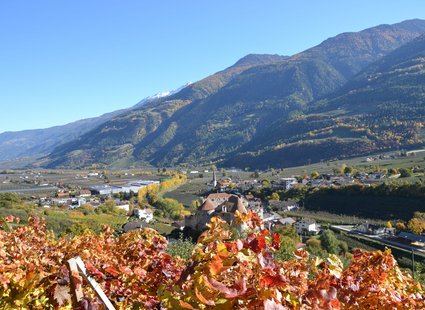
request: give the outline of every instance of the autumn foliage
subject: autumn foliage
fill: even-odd
[[[27,226],[19,226],[12,230],[0,230],[0,309],[59,309],[63,308],[92,309],[103,307],[90,288],[78,274],[69,274],[66,264],[67,260],[78,255],[83,259],[89,272],[96,280],[117,309],[332,309],[425,309],[424,289],[408,275],[403,274],[389,251],[366,252],[356,251],[351,264],[344,270],[338,257],[331,255],[326,259],[311,258],[305,250],[296,250],[294,259],[283,262],[274,260],[273,252],[281,246],[279,236],[262,228],[261,220],[255,214],[238,214],[238,224],[248,232],[244,239],[231,239],[231,231],[226,223],[218,218],[213,218],[207,231],[201,235],[190,259],[186,261],[172,257],[165,252],[167,241],[153,230],[135,231],[116,237],[108,227],[99,235],[88,232],[76,237],[56,239],[46,228],[42,219],[32,218]],[[79,304],[71,304],[70,277],[82,284],[85,297]],[[7,221],[16,223],[16,219],[10,216]]]

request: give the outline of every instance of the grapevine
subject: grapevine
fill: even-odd
[[[117,309],[373,309],[425,309],[424,289],[409,276],[401,271],[389,250],[372,252],[355,251],[350,265],[345,270],[337,256],[331,255],[325,259],[313,258],[303,249],[295,251],[295,258],[288,261],[275,261],[273,254],[281,245],[280,236],[264,229],[260,219],[254,214],[237,214],[237,223],[244,231],[245,238],[233,239],[230,225],[219,218],[212,218],[207,230],[201,235],[190,259],[185,260],[166,254],[167,240],[151,229],[130,232],[117,237],[111,229],[105,226],[101,235],[86,231],[80,236],[56,238],[47,229],[44,219],[34,217],[29,219],[28,224],[11,229],[4,222],[0,225],[8,229],[0,230],[0,309],[102,309],[103,305],[79,274],[70,274],[66,266],[67,260],[76,256],[81,256],[90,275],[94,278]],[[78,303],[72,303],[70,284],[71,277],[83,286],[84,298]],[[19,219],[9,215],[5,220],[10,223],[19,224]]]

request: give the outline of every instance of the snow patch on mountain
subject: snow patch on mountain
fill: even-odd
[[[192,82],[189,82],[176,89],[169,91],[160,92],[158,93],[147,97],[138,102],[133,108],[136,108],[141,106],[148,102],[155,100],[173,95],[179,92],[183,89],[192,84]]]

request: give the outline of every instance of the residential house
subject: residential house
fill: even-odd
[[[63,197],[69,197],[70,194],[69,191],[65,190],[59,190],[56,195],[56,196],[60,198]]]
[[[375,180],[380,180],[385,178],[386,176],[386,174],[381,172],[375,172],[368,175],[369,180],[370,179]]]
[[[278,211],[285,212],[300,208],[299,207],[299,205],[297,202],[291,201],[290,201],[271,200],[270,199],[269,204],[270,208],[274,211]]]
[[[275,189],[279,189],[288,190],[292,188],[298,184],[298,183],[297,179],[293,177],[288,177],[290,178],[280,178],[276,180],[272,181],[272,188]]]
[[[301,184],[303,185],[307,185],[311,184],[311,179],[307,176],[306,176],[302,179]]]
[[[294,223],[294,226],[298,233],[298,234],[303,235],[317,235],[320,229],[319,225],[317,224],[315,220],[308,218],[303,218]]]
[[[290,217],[286,217],[284,218],[274,219],[265,223],[265,226],[268,227],[269,230],[274,230],[274,231],[278,230],[283,227],[287,225],[295,225],[293,224],[297,221]]]
[[[217,182],[217,189],[222,192],[226,191],[231,189],[233,185],[232,180],[230,177],[226,177],[224,178],[223,178],[218,181]]]
[[[246,179],[248,180],[243,180],[239,181],[236,185],[242,192],[245,192],[250,190],[260,185],[258,181],[259,180],[253,179]]]
[[[373,235],[380,235],[385,233],[386,231],[385,227],[383,226],[373,224],[365,223],[356,226],[356,230],[363,233]]]
[[[87,202],[86,198],[82,197],[77,197],[79,198],[73,198],[71,199],[71,203],[69,207],[69,209],[74,209],[78,208],[87,203]]]
[[[130,231],[137,230],[139,230],[147,228],[147,222],[143,221],[132,221],[123,225],[123,231],[126,233]]]
[[[87,189],[82,189],[81,191],[80,189],[79,196],[82,197],[90,197],[91,195],[91,191]]]
[[[144,219],[145,222],[148,223],[153,220],[153,212],[152,210],[148,208],[144,209],[135,208],[134,211],[134,216],[138,217],[140,219]]]
[[[263,216],[264,210],[262,202],[260,198],[256,198],[252,195],[247,195],[245,197],[248,203],[247,207],[247,211],[251,211],[255,213],[261,218],[263,218]]]

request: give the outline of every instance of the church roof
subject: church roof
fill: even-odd
[[[214,210],[216,208],[215,206],[210,199],[207,198],[200,207],[199,210],[206,211]]]
[[[245,207],[241,198],[237,196],[233,195],[230,198],[229,196],[228,202],[233,204],[233,205],[230,211],[234,213],[237,209],[240,213],[247,213],[246,207]]]
[[[238,197],[237,202],[237,210],[241,213],[248,213],[243,203],[242,199]]]
[[[218,199],[229,199],[229,198],[234,195],[232,195],[224,192],[225,193],[212,193],[208,195],[207,199],[213,200]]]

